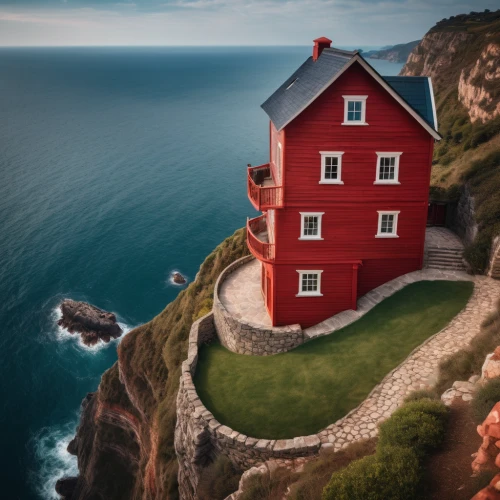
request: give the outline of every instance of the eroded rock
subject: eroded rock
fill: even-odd
[[[89,346],[94,345],[100,340],[106,342],[110,342],[111,338],[115,339],[121,336],[122,330],[118,324],[114,314],[100,309],[90,304],[69,299],[65,299],[60,306],[62,313],[62,317],[58,322],[59,325],[65,328],[71,333],[80,333],[83,343]]]

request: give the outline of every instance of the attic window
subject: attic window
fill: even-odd
[[[344,100],[344,120],[342,125],[367,125],[366,120],[366,101],[368,96],[342,96]]]
[[[292,80],[286,88],[286,90],[290,89],[294,84],[297,80],[299,78],[296,78]]]

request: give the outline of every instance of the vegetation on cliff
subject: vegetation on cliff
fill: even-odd
[[[122,341],[118,350],[118,362],[104,374],[95,398],[100,406],[110,410],[92,413],[92,419],[83,419],[79,431],[82,443],[79,454],[83,452],[88,459],[80,467],[81,482],[90,482],[92,498],[100,498],[110,480],[110,471],[124,469],[119,464],[125,460],[139,465],[134,468],[130,468],[119,481],[126,481],[127,487],[119,496],[111,497],[121,499],[152,498],[173,499],[178,497],[177,484],[177,462],[174,447],[174,434],[176,414],[176,400],[181,365],[187,356],[187,341],[192,322],[211,310],[214,284],[221,271],[230,263],[248,253],[245,241],[245,232],[241,229],[222,243],[205,259],[195,280],[154,319],[130,332]],[[100,469],[94,465],[106,456],[106,466]],[[103,419],[107,415],[115,415],[120,418]],[[122,452],[112,452],[113,448]],[[80,496],[80,500],[90,496]]]
[[[500,143],[500,73],[498,69],[500,62],[500,10],[495,12],[470,13],[451,17],[438,22],[424,37],[419,45],[414,49],[402,71],[401,75],[422,75],[432,77],[435,94],[439,130],[443,138],[435,147],[431,183],[434,188],[441,188],[442,193],[458,193],[458,187],[468,182],[476,202],[476,216],[480,231],[465,255],[475,272],[483,272],[487,266],[492,237],[500,233],[500,199],[498,195],[498,174]]]

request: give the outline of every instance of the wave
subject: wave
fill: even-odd
[[[123,339],[125,335],[135,328],[135,326],[131,326],[123,322],[117,321],[118,324],[122,330],[122,335],[116,339],[111,339],[109,343],[106,343],[100,340],[95,345],[89,346],[83,343],[81,336],[77,333],[71,333],[65,328],[59,325],[58,322],[62,317],[62,312],[60,308],[60,303],[52,310],[51,319],[56,328],[55,333],[56,340],[60,342],[73,342],[78,348],[90,353],[95,354],[109,347],[113,344],[118,343]]]
[[[31,474],[32,478],[32,483],[40,497],[46,500],[60,500],[60,496],[55,492],[55,484],[59,478],[78,475],[77,457],[76,457],[67,452],[67,446],[75,434],[76,426],[76,422],[70,422],[64,425],[42,428],[31,440],[38,466],[36,471]]]

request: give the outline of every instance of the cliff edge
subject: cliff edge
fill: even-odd
[[[104,499],[178,499],[177,462],[174,447],[174,436],[176,413],[176,399],[182,363],[187,357],[187,342],[191,324],[211,310],[214,284],[219,274],[233,261],[247,254],[244,230],[239,230],[224,241],[205,259],[195,280],[154,319],[130,332],[123,340],[118,349],[118,360],[103,376],[97,392],[87,395],[82,404],[81,418],[77,433],[67,449],[78,457],[79,475],[73,490],[68,496],[71,500]]]

